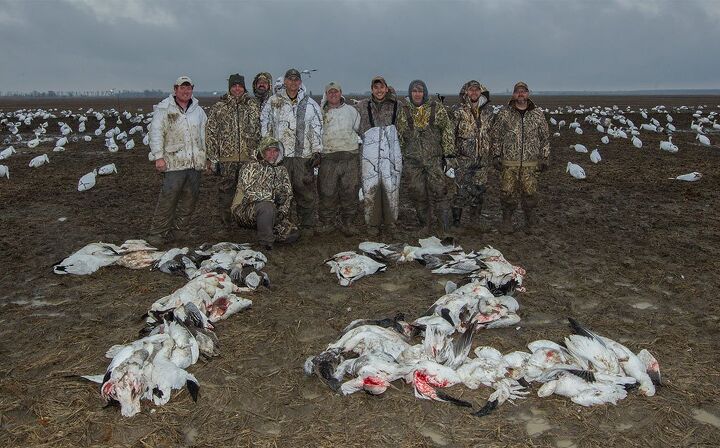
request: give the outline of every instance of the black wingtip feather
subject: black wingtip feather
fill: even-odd
[[[472,404],[466,401],[459,399],[453,397],[447,394],[442,391],[438,390],[436,393],[438,397],[439,398],[443,400],[458,406],[472,408]]]
[[[186,382],[186,386],[194,402],[197,402],[198,397],[200,388],[199,384],[191,380],[187,380]]]
[[[480,417],[488,415],[494,411],[497,407],[498,405],[498,401],[496,400],[491,400],[493,401],[488,401],[481,409],[476,412],[472,413],[471,415],[478,417]]]

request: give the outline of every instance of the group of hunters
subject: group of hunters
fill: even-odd
[[[228,92],[205,114],[193,94],[193,81],[185,75],[175,81],[174,92],[155,107],[150,129],[150,157],[164,177],[148,241],[158,245],[185,238],[199,194],[201,172],[211,173],[218,177],[217,204],[221,221],[229,232],[236,225],[256,229],[259,246],[269,250],[275,242],[291,243],[318,233],[325,234],[338,230],[346,236],[357,235],[356,221],[361,201],[368,235],[394,237],[400,198],[416,212],[418,228],[427,235],[432,228],[440,235],[449,234],[451,226],[460,227],[464,212],[468,223],[487,231],[481,214],[489,168],[500,171],[502,215],[501,232],[513,233],[512,215],[520,202],[529,231],[536,223],[538,173],[547,169],[549,157],[549,129],[542,110],[529,99],[529,88],[523,81],[515,84],[510,102],[496,114],[491,106],[489,90],[476,80],[467,81],[460,90],[460,104],[450,112],[442,102],[430,99],[428,88],[421,79],[410,82],[407,99],[400,99],[382,76],[371,79],[371,96],[353,105],[346,103],[340,83],[327,83],[320,105],[306,93],[298,69],[287,70],[283,83],[274,85],[270,73],[257,73],[248,93],[243,75],[233,73],[228,80]]]

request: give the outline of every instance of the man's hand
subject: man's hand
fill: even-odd
[[[155,167],[157,171],[161,173],[166,171],[166,167],[167,168],[165,160],[162,158],[155,160]]]
[[[537,166],[539,172],[543,172],[547,170],[549,167],[549,162],[546,160],[542,160],[540,161],[539,161]]]
[[[495,157],[493,160],[493,166],[497,171],[501,171],[502,167],[502,161],[500,157]]]
[[[446,173],[449,169],[453,169],[453,171],[457,170],[459,166],[459,163],[456,157],[445,157],[444,161],[445,169]]]
[[[312,154],[308,162],[308,168],[314,169],[315,168],[319,167],[321,163],[321,154],[317,152]]]

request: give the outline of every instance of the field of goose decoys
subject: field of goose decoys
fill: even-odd
[[[523,232],[519,216],[514,234],[496,232],[501,219],[497,173],[491,172],[483,214],[492,229],[483,233],[469,224],[444,240],[409,229],[413,210],[401,207],[398,237],[325,235],[260,253],[250,230],[225,231],[215,210],[216,178],[204,175],[191,235],[172,247],[154,248],[145,242],[161,181],[148,157],[147,134],[155,99],[11,99],[0,104],[0,332],[3,362],[0,366],[0,446],[529,446],[570,447],[720,446],[720,225],[720,97],[535,96],[533,100],[545,110],[551,133],[551,165],[540,181],[539,223],[533,232]],[[498,108],[507,99],[496,95],[491,104]],[[199,98],[209,108],[214,98]]]

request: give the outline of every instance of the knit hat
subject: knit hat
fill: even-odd
[[[228,87],[229,89],[234,85],[239,84],[244,88],[242,89],[246,89],[245,84],[244,76],[241,75],[236,73],[231,75],[230,76],[228,80]]]

